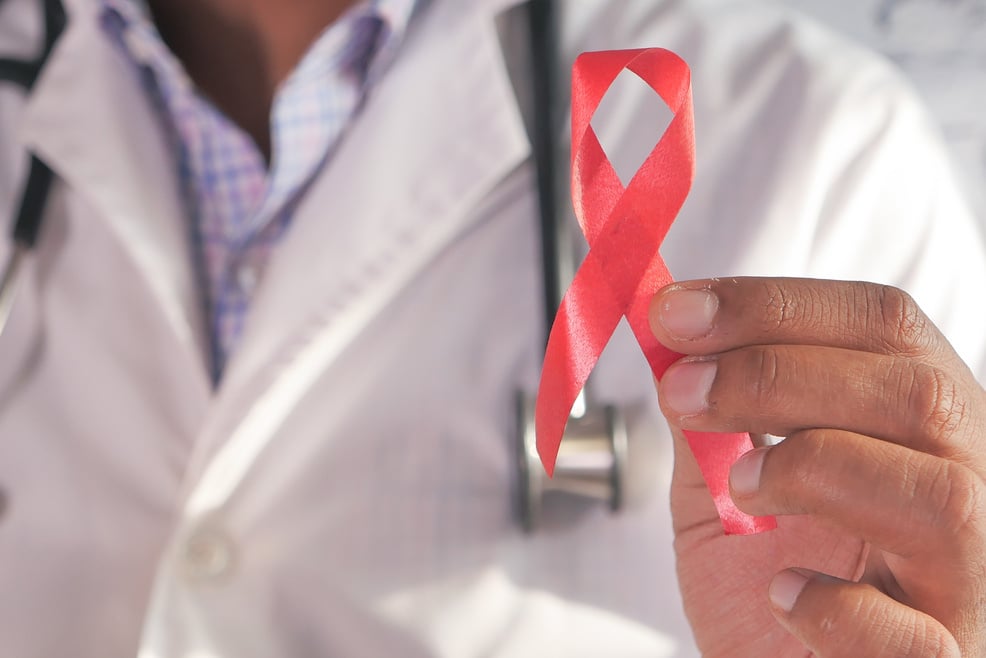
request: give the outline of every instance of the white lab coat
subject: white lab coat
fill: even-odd
[[[93,0],[70,0],[71,24],[28,104],[10,91],[0,96],[0,207],[7,218],[23,168],[15,142],[33,146],[59,175],[41,245],[26,271],[9,331],[0,342],[0,485],[8,502],[0,526],[0,637],[5,657],[247,658],[288,656],[498,658],[694,655],[674,582],[666,492],[670,469],[667,432],[654,416],[653,391],[645,365],[626,334],[616,338],[597,379],[599,395],[633,407],[638,460],[648,482],[624,515],[556,501],[538,534],[525,537],[514,520],[514,394],[535,386],[542,329],[535,209],[528,142],[505,69],[494,18],[514,0],[432,0],[336,155],[309,192],[260,283],[242,343],[216,393],[208,384],[201,309],[172,158],[130,66],[99,33]],[[953,188],[936,134],[898,79],[882,64],[765,4],[740,2],[630,2],[580,0],[567,3],[565,59],[584,49],[661,45],[678,51],[693,66],[698,133],[698,175],[691,197],[662,252],[677,275],[775,274],[862,278],[897,283],[911,290],[971,363],[982,364],[986,267],[980,240]],[[633,130],[648,122],[643,94],[627,94],[600,133],[615,154],[637,139]],[[31,47],[38,25],[31,0],[7,0],[0,16],[5,52]]]

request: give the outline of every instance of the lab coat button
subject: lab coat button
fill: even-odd
[[[259,277],[257,270],[254,266],[248,264],[237,267],[236,274],[236,281],[241,291],[249,295],[253,292],[258,282]]]
[[[192,581],[215,580],[229,573],[232,569],[235,555],[233,542],[226,534],[214,528],[200,529],[192,534],[186,542],[183,557],[185,575]]]

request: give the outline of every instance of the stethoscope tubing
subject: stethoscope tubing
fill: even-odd
[[[574,249],[568,229],[559,209],[559,172],[557,167],[558,131],[562,119],[559,84],[556,76],[559,64],[557,19],[554,0],[530,0],[527,8],[530,39],[530,53],[533,111],[531,142],[536,176],[540,231],[545,321],[545,341],[567,285],[574,274]]]
[[[31,154],[28,173],[12,229],[11,237],[13,248],[0,276],[0,338],[4,334],[15,298],[17,285],[23,262],[28,254],[36,245],[44,219],[44,213],[54,178],[52,170],[35,154]],[[8,58],[0,58],[0,81],[20,86],[26,94],[31,91],[65,26],[66,16],[60,0],[44,0],[43,8],[45,37],[41,53],[33,59],[23,60]]]

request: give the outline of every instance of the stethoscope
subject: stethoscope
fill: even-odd
[[[534,396],[520,393],[517,404],[518,517],[522,527],[530,533],[541,524],[544,504],[551,497],[567,499],[567,503],[584,507],[603,502],[615,512],[624,506],[626,497],[628,434],[625,416],[620,407],[594,405],[588,386],[579,397],[571,413],[558,455],[553,479],[547,478],[536,450],[536,436],[534,426]],[[551,0],[530,0],[527,6],[530,37],[530,59],[533,103],[532,142],[538,194],[545,320],[545,340],[568,283],[573,279],[576,267],[576,248],[571,225],[559,210],[560,192],[558,162],[557,128],[563,121],[562,112],[566,104],[561,97],[557,76],[560,64],[555,3]]]
[[[0,337],[4,333],[14,301],[20,269],[23,261],[37,243],[54,174],[37,156],[32,154],[27,177],[16,214],[10,238],[13,248],[0,277]],[[32,89],[49,57],[55,43],[65,27],[66,15],[60,0],[43,0],[44,41],[41,53],[34,58],[25,60],[0,57],[0,81],[17,85],[27,93]]]
[[[558,494],[574,501],[602,501],[617,511],[624,503],[627,442],[626,424],[621,410],[612,406],[596,407],[584,392],[573,410],[557,460],[554,479],[547,479],[536,452],[533,415],[533,396],[519,394],[517,408],[518,518],[524,530],[531,531],[541,523],[543,501]],[[559,209],[556,132],[562,107],[557,80],[557,30],[552,0],[531,0],[528,4],[534,108],[532,137],[538,194],[541,237],[545,327],[550,328],[562,296],[575,271],[576,250],[570,223],[565,221]],[[11,234],[13,248],[0,277],[0,338],[3,334],[13,305],[22,263],[37,243],[54,174],[36,155],[31,154],[30,166]],[[67,21],[61,0],[43,0],[44,42],[40,55],[28,60],[0,58],[0,81],[17,85],[27,93],[32,89]]]

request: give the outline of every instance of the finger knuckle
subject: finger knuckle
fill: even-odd
[[[884,329],[881,333],[892,351],[909,354],[922,353],[929,350],[933,343],[934,332],[930,332],[930,324],[923,312],[910,294],[896,287],[872,285],[868,290],[869,303],[877,310],[874,320]]]
[[[909,409],[916,429],[925,440],[938,449],[946,449],[967,422],[970,411],[969,406],[956,381],[940,369],[924,364],[898,364],[904,408]]]
[[[771,280],[763,281],[764,288],[763,294],[764,304],[764,321],[770,329],[780,329],[788,325],[796,318],[798,311],[798,305],[785,286]]]
[[[780,361],[776,352],[768,348],[755,348],[748,351],[747,356],[747,363],[744,370],[747,374],[747,384],[744,388],[749,398],[748,402],[756,408],[775,408],[780,404],[782,397],[782,387],[780,383]]]
[[[932,522],[938,531],[940,536],[951,542],[963,543],[970,533],[981,535],[983,507],[983,484],[979,477],[966,467],[954,462],[943,461],[932,475],[928,488],[928,498],[931,502]]]
[[[818,481],[822,475],[822,470],[818,468],[818,464],[831,463],[832,452],[830,448],[830,431],[822,429],[809,429],[796,432],[790,438],[794,441],[784,441],[777,447],[776,452],[783,455],[789,452],[793,455],[785,459],[785,467],[789,470],[792,481],[803,483],[812,483]]]
[[[822,619],[819,629],[827,639],[826,644],[830,644],[832,638],[844,637],[850,635],[861,619],[880,620],[877,624],[884,625],[888,624],[884,612],[875,602],[872,597],[859,596],[854,588],[840,588],[835,596],[834,605]]]
[[[809,514],[819,511],[826,503],[830,471],[826,468],[819,468],[819,464],[829,464],[834,451],[830,450],[828,432],[824,430],[810,429],[795,432],[770,450],[764,463],[761,479],[761,488],[779,508],[792,512]]]

